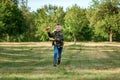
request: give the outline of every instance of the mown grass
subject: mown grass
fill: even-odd
[[[61,65],[57,66],[58,67],[53,67],[53,51],[52,47],[48,46],[29,46],[25,45],[23,46],[19,45],[15,46],[17,45],[6,46],[0,45],[0,80],[120,80],[120,47],[116,46],[91,46],[77,45],[73,45],[65,46],[63,52]]]

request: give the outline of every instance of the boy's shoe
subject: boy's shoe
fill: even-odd
[[[56,67],[57,65],[56,66],[56,61],[54,61],[53,66]]]
[[[58,64],[57,62],[58,66],[61,62],[61,59],[58,59]]]
[[[57,65],[55,64],[52,66],[57,67]]]

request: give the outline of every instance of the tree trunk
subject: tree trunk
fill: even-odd
[[[77,42],[76,36],[74,33],[74,43],[76,46],[76,40]]]
[[[109,36],[109,41],[112,42],[113,33],[111,29]]]
[[[10,37],[8,33],[6,36],[7,43],[8,42],[10,41]]]

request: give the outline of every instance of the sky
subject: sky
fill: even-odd
[[[41,8],[45,5],[49,5],[50,4],[58,6],[63,6],[64,10],[69,7],[70,7],[75,4],[76,4],[82,8],[87,8],[90,4],[92,0],[28,0],[28,8],[29,6],[31,11],[35,11],[40,8]]]

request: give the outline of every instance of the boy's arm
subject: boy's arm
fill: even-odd
[[[48,36],[51,38],[55,37],[54,36],[54,34],[49,32],[48,31]]]
[[[53,33],[51,35],[50,30],[50,26],[49,26],[44,29],[47,31],[48,35],[50,38],[54,36]]]
[[[46,28],[45,29],[47,32],[49,37],[51,37],[48,39],[54,41],[53,36],[54,38],[54,33],[50,33],[50,26],[49,26]]]
[[[48,32],[48,36],[50,37],[49,40],[53,41],[56,40],[52,37],[54,37],[54,33],[52,33]]]

